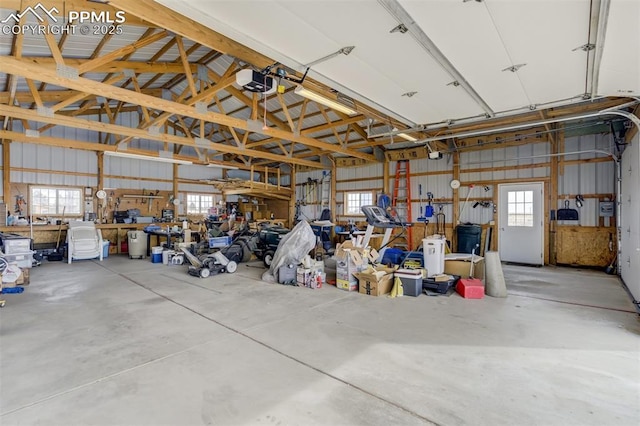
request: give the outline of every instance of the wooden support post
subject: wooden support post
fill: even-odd
[[[268,166],[265,166],[264,176],[265,190],[267,189],[267,185],[269,184],[268,179],[269,175],[269,171]]]
[[[96,152],[97,164],[97,190],[102,190],[104,187],[104,153],[101,151]],[[98,213],[97,217],[99,223],[104,223],[104,213],[106,209],[104,205],[107,201],[106,199],[98,199]]]
[[[459,189],[453,189],[452,202],[453,200],[453,207],[452,224],[454,228],[459,222]],[[453,153],[453,175],[452,179],[460,181],[459,151],[458,153],[457,151]]]
[[[334,222],[337,220],[337,199],[336,195],[337,187],[337,168],[335,159],[333,157],[329,156],[332,163],[330,186],[330,206]]]
[[[452,189],[452,240],[455,233],[456,226],[459,222],[459,189],[455,188],[457,189]],[[460,180],[459,152],[455,151],[453,154],[453,175],[452,179]],[[456,236],[456,241],[452,241],[452,245],[456,251],[457,249],[457,234]],[[445,226],[446,229],[446,223]]]
[[[292,228],[295,224],[296,200],[297,196],[296,191],[296,166],[292,164],[291,168],[290,181],[291,193],[291,197],[289,201],[289,220],[290,228]]]
[[[10,155],[10,140],[6,139],[2,139],[3,171],[3,199],[5,204],[9,207],[11,200],[10,188],[11,184]],[[6,212],[3,213],[6,215]]]
[[[281,172],[280,168],[277,168],[277,189],[280,190],[281,188]]]
[[[389,172],[390,174],[389,165],[389,160],[385,155],[385,159],[383,163],[383,193],[388,195],[389,193],[390,195],[389,186]]]
[[[98,151],[96,152],[97,156],[97,189],[100,190],[104,188],[104,152],[102,151]]]
[[[550,160],[549,202],[548,210],[552,210],[557,211],[558,205],[558,190],[559,168],[559,156],[553,156]],[[553,265],[557,264],[557,245],[556,241],[557,225],[557,220],[549,220],[548,263]],[[550,153],[555,154],[559,153],[559,140],[564,140],[564,130],[560,129],[550,140]]]
[[[557,135],[556,140],[558,146],[557,149],[557,153],[561,153],[565,152],[565,141],[564,130],[563,130]],[[558,168],[558,177],[563,176],[564,174],[564,159],[563,157],[559,157],[558,162],[559,167]]]
[[[178,188],[179,190],[178,183],[178,164],[173,164],[172,185],[172,192],[174,199],[178,199]],[[178,213],[176,210],[175,213],[174,217],[178,217]],[[184,212],[186,215],[186,210]],[[172,207],[170,206],[170,208],[174,208]],[[185,202],[186,204],[186,199]]]

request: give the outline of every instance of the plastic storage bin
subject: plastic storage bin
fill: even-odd
[[[103,240],[103,259],[108,257],[109,253],[110,241],[108,240]]]
[[[147,234],[143,231],[128,231],[128,248],[129,258],[133,258],[135,257],[143,259],[146,257],[147,247]]]
[[[406,296],[418,297],[422,292],[422,273],[413,273],[413,271],[400,269],[394,273],[394,278],[400,278],[403,288],[403,294]]]
[[[151,259],[152,263],[162,263],[163,261],[163,248],[160,246],[156,246],[151,248]]]
[[[388,248],[384,251],[381,263],[385,264],[390,264],[399,265],[402,260],[404,256],[404,252],[400,249],[392,248]]]
[[[469,224],[465,225],[459,225],[456,227],[457,243],[457,253],[471,253],[475,246],[480,244],[481,236],[481,226],[473,224]],[[475,249],[475,254],[479,254],[479,250]]]
[[[2,256],[9,264],[14,263],[20,268],[31,268],[33,265],[33,251],[29,251],[22,253],[16,253]]]
[[[23,238],[11,236],[2,238],[2,249],[6,255],[25,253],[31,251],[31,239],[27,238]]]
[[[223,237],[219,237],[209,238],[209,248],[222,248],[230,245],[231,243],[231,237],[227,236]]]

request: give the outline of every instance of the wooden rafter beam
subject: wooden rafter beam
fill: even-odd
[[[190,63],[182,41],[182,37],[176,35],[176,43],[178,47],[179,52],[179,56],[185,71],[185,75],[190,89],[192,97],[197,96],[198,92],[196,88],[191,69]]]
[[[286,158],[281,155],[272,153],[245,149],[229,145],[209,143],[207,147],[196,145],[193,138],[161,133],[154,135],[144,130],[107,123],[64,116],[55,113],[52,117],[38,115],[37,111],[5,105],[0,105],[0,114],[19,119],[52,124],[123,136],[133,137],[167,143],[206,148],[223,153],[229,153],[253,156],[286,163],[306,165],[317,168],[322,167],[320,163],[294,158]],[[10,135],[5,133],[0,136],[15,140],[24,140],[24,134],[12,131]],[[73,140],[68,143],[63,143],[59,146],[75,147]],[[29,139],[37,141],[38,137]],[[95,143],[96,147],[103,145]],[[113,145],[113,150],[117,149]]]
[[[51,70],[41,68],[33,64],[26,63],[13,57],[0,57],[0,72],[21,76],[27,78],[37,78],[41,81],[99,96],[103,96],[110,99],[115,99],[127,103],[131,103],[162,111],[170,115],[177,114],[216,123],[243,130],[256,131],[250,123],[244,120],[224,115],[210,111],[200,112],[193,107],[159,98],[155,98],[129,90],[108,85],[81,77],[75,78],[64,77]],[[369,161],[377,161],[373,155],[323,142],[315,139],[274,128],[259,129],[262,134],[283,139],[332,152],[340,153]],[[210,93],[201,93],[203,99],[210,98]]]
[[[44,36],[45,40],[54,59],[57,65],[65,65],[65,61],[62,54],[61,50],[56,41],[52,33],[48,32],[44,32]],[[47,27],[49,26],[48,20],[45,18],[43,25]]]
[[[167,31],[160,31],[156,33],[138,40],[128,45],[110,52],[102,56],[97,57],[88,61],[84,62],[77,68],[80,75],[90,71],[93,71],[98,68],[134,52],[143,47],[151,44],[164,38],[169,35]]]
[[[152,0],[109,0],[109,4],[130,14],[152,22],[157,26],[168,30],[222,53],[227,54],[260,68],[270,66],[276,61],[249,48],[219,33]],[[355,102],[359,112],[369,117],[392,124],[398,127],[404,127],[405,124],[393,119],[366,105],[359,102]],[[335,97],[330,88],[307,77],[304,86],[324,96]]]
[[[216,52],[210,51],[194,62],[189,65],[192,67],[196,67],[196,72],[198,64],[204,65],[213,59],[209,58],[215,58],[220,53]],[[177,74],[171,79],[165,83],[161,86],[166,89],[170,89],[184,80],[186,77],[184,73],[180,73],[182,74]],[[189,56],[194,52],[202,46],[196,43],[192,46],[186,51],[186,55]],[[178,57],[173,61],[177,64],[181,63],[181,57]],[[177,41],[177,36],[173,38]],[[213,52],[213,56],[211,55]]]
[[[93,68],[92,72],[99,73],[110,73],[121,72],[125,70],[130,70],[137,74],[149,73],[174,74],[185,74],[185,69],[182,64],[174,62],[165,62],[151,61],[147,62],[139,61],[114,60]],[[46,57],[23,57],[23,59],[37,64],[55,69],[56,65],[55,59]],[[65,64],[70,67],[79,68],[89,62],[89,59],[64,58]],[[197,71],[197,64],[190,64],[190,69],[193,73]]]
[[[55,103],[64,101],[77,94],[77,92],[69,90],[46,90],[44,91],[38,91],[38,95],[43,103]],[[18,103],[33,103],[37,101],[31,91],[17,91],[14,98]],[[141,93],[151,96],[158,97],[162,97],[162,89],[142,89]],[[0,92],[0,103],[5,104],[10,104],[9,100],[10,98],[10,92]]]

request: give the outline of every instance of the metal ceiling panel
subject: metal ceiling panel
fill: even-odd
[[[500,71],[514,64],[506,50],[486,4],[477,2],[447,1],[423,2],[400,0],[401,4],[453,65],[488,104],[495,111],[502,111],[521,107],[530,104],[516,73]]]
[[[599,95],[618,96],[640,96],[640,2],[628,0],[611,0],[610,5],[608,23],[605,38],[597,91]],[[636,36],[629,36],[634,32]]]
[[[490,0],[485,3],[513,65],[527,63],[517,74],[532,104],[541,104],[582,95],[585,91],[585,84],[587,61],[587,53],[578,48],[588,42],[590,7],[590,1],[562,1],[510,2]]]

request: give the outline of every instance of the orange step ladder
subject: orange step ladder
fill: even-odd
[[[392,206],[399,221],[407,224],[406,233],[403,237],[398,238],[395,246],[403,248],[408,251],[413,250],[412,235],[411,189],[410,176],[410,164],[409,160],[401,160],[396,162],[396,169],[392,202]]]

